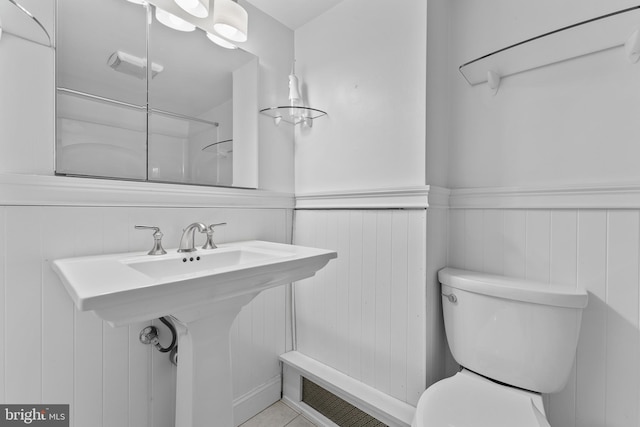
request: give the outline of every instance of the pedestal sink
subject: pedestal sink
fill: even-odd
[[[338,254],[333,251],[260,241],[248,241],[219,245],[218,249],[198,251],[186,254],[170,250],[167,255],[151,256],[143,252],[72,258],[53,261],[53,266],[79,311],[91,311],[114,327],[170,315],[177,320],[179,355],[177,378],[176,427],[233,426],[232,386],[229,347],[229,330],[240,309],[263,290],[312,276]]]

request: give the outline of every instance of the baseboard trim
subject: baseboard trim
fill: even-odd
[[[293,402],[297,406],[303,407],[301,392],[300,376],[304,376],[327,390],[391,427],[410,427],[415,411],[415,407],[403,402],[346,375],[297,351],[291,351],[280,356],[280,360],[285,364],[284,375],[284,396],[288,402]],[[312,413],[309,408],[305,408],[304,413]],[[331,426],[333,424],[323,424]]]
[[[233,400],[234,416],[234,424],[237,426],[243,423],[271,405],[280,399],[281,395],[282,384],[280,374],[270,379],[266,382]]]

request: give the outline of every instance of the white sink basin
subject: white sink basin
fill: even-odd
[[[192,254],[182,254],[178,253],[157,257],[146,256],[142,257],[138,256],[130,259],[123,259],[122,263],[150,277],[157,279],[184,280],[193,277],[209,274],[214,271],[219,272],[225,269],[235,268],[262,261],[287,258],[293,255],[289,253],[254,249],[243,247],[229,247],[211,251],[203,251]]]
[[[256,293],[267,288],[288,283],[312,276],[331,259],[338,255],[333,251],[260,241],[248,241],[219,245],[218,249],[181,253],[171,249],[167,255],[151,256],[144,252],[94,256],[55,260],[53,266],[79,310],[93,311],[101,318],[114,326],[149,320],[179,312],[183,310],[242,295]]]
[[[93,311],[99,317],[114,326],[149,320],[168,315],[172,316],[178,332],[179,361],[177,370],[175,426],[180,427],[201,427],[210,425],[213,418],[219,426],[234,426],[229,332],[233,321],[241,309],[262,290],[312,276],[338,254],[333,251],[259,241],[248,241],[219,245],[219,249],[203,250],[184,254],[171,249],[166,255],[152,256],[142,252],[54,260],[53,266],[78,309],[84,311]]]

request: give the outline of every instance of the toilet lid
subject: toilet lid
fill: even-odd
[[[495,383],[469,371],[464,370],[451,377],[434,384],[425,391],[419,401],[412,427],[550,427],[544,415],[536,406],[535,400],[541,402],[538,395]]]

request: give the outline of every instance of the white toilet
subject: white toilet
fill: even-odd
[[[438,272],[439,280],[442,285],[443,314],[447,339],[453,356],[462,368],[457,374],[434,384],[425,391],[419,400],[412,427],[549,427],[540,393],[553,393],[564,389],[573,364],[580,328],[582,310],[587,304],[587,294],[582,290],[454,269],[446,268]]]

